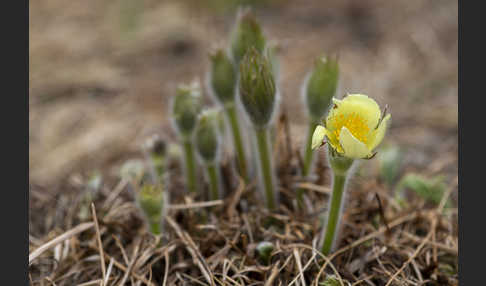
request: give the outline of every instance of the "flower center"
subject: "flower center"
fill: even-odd
[[[333,132],[339,142],[339,140],[342,127],[346,127],[350,131],[352,135],[360,141],[366,144],[368,139],[369,128],[365,119],[363,119],[360,115],[355,112],[347,115],[340,114],[333,117],[334,125],[335,129]]]

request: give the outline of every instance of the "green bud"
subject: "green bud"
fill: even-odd
[[[151,185],[147,184],[142,187],[140,191],[137,195],[137,199],[138,203],[144,214],[151,228],[151,230],[154,234],[158,234],[160,231],[160,226],[164,208],[164,195],[163,190],[161,185]]]
[[[256,250],[257,253],[259,258],[262,260],[265,265],[267,265],[271,262],[270,261],[271,256],[270,256],[274,249],[274,247],[273,243],[265,241],[264,241],[262,242],[261,242],[257,245]]]
[[[338,78],[338,63],[336,58],[328,58],[322,57],[315,62],[314,69],[309,78],[305,87],[305,93],[307,106],[311,117],[316,120],[318,120],[325,115],[325,113],[331,104],[332,97],[334,96],[337,88]]]
[[[167,149],[166,142],[159,137],[158,136],[154,138],[153,137],[151,148],[151,153],[153,156],[164,157],[165,157]]]
[[[235,93],[236,83],[237,77],[235,68],[232,62],[225,52],[221,49],[210,55],[211,65],[211,69],[210,84],[214,94],[218,100],[222,102],[223,104],[229,102],[234,102],[235,98]]]
[[[201,109],[201,103],[200,88],[198,84],[194,84],[190,86],[182,85],[177,88],[176,96],[175,96],[172,109],[173,117],[176,127],[181,134],[182,135],[187,137],[191,135],[196,125],[197,121],[197,117]]]
[[[240,14],[238,18],[236,26],[232,36],[231,47],[232,56],[237,66],[243,58],[246,53],[250,48],[254,48],[261,53],[262,53],[265,47],[265,39],[261,28],[254,15],[251,11],[247,10]]]
[[[158,181],[162,181],[164,176],[165,170],[165,165],[167,154],[167,145],[165,141],[161,139],[158,135],[154,135],[146,141],[143,147],[148,156],[152,167],[155,172],[154,176],[158,177]]]
[[[217,109],[209,109],[202,112],[199,117],[198,124],[195,131],[195,142],[196,148],[201,158],[206,162],[214,162],[218,154],[219,148],[219,137],[218,128],[220,113]]]
[[[276,89],[274,77],[272,71],[272,67],[267,57],[260,54],[256,49],[252,48],[248,52],[243,59],[240,65],[240,80],[239,89],[241,101],[250,119],[256,127],[263,128],[269,123],[274,109],[276,98]]]

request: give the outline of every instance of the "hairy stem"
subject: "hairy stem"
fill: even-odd
[[[256,134],[259,156],[260,169],[263,182],[267,207],[270,210],[274,210],[276,207],[276,199],[274,191],[272,170],[270,154],[268,144],[267,133],[267,129],[256,129]]]
[[[304,178],[308,176],[310,172],[312,166],[313,156],[313,151],[311,147],[312,145],[312,136],[314,131],[318,124],[318,121],[312,119],[309,123],[309,127],[307,135],[307,139],[305,147],[304,155],[304,159],[302,171],[302,177]],[[303,208],[303,199],[304,189],[300,188],[297,191],[297,201],[300,208]]]
[[[328,255],[333,245],[335,239],[338,222],[341,215],[342,204],[342,200],[344,192],[344,188],[346,179],[346,173],[342,174],[336,174],[335,172],[333,180],[333,188],[330,202],[329,203],[329,211],[325,230],[324,234],[324,238],[321,250],[324,255]]]
[[[150,229],[151,233],[155,235],[159,235],[161,232],[160,226],[161,222],[157,220],[154,220],[150,222]]]
[[[207,174],[209,178],[210,190],[210,194],[211,200],[216,200],[220,198],[219,191],[219,178],[217,168],[214,163],[210,163],[206,165],[207,170]]]
[[[226,107],[226,111],[231,128],[232,132],[236,155],[237,162],[239,171],[241,176],[246,183],[249,180],[247,170],[246,160],[244,146],[242,140],[237,114],[237,111],[235,105],[231,105]]]
[[[191,141],[188,139],[184,139],[183,145],[184,145],[185,160],[186,176],[186,181],[187,187],[190,192],[196,192],[196,175],[194,155],[193,147]]]

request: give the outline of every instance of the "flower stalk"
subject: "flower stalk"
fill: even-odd
[[[213,163],[208,163],[206,166],[206,170],[208,177],[209,181],[210,193],[210,199],[213,200],[217,200],[220,198],[219,183],[219,174],[216,165]]]
[[[223,107],[232,132],[232,137],[236,155],[237,167],[242,178],[247,182],[249,179],[245,151],[243,143],[235,100],[236,96],[237,78],[237,71],[234,64],[228,55],[221,48],[210,55],[211,66],[210,81],[210,86],[213,94]]]
[[[318,125],[318,121],[311,120],[309,123],[309,127],[307,137],[303,163],[302,170],[302,177],[306,177],[310,174],[314,156],[313,151],[311,147],[312,143],[312,136],[315,129]],[[300,188],[297,191],[297,200],[299,207],[303,208],[304,189]]]
[[[276,207],[276,196],[274,192],[274,187],[272,169],[273,171],[270,155],[268,141],[268,131],[265,129],[256,129],[255,131],[256,135],[258,150],[260,169],[264,188],[266,205],[269,210],[274,210]]]
[[[352,165],[354,160],[345,157],[341,157],[337,154],[333,154],[334,150],[329,150],[329,160],[333,174],[332,193],[328,208],[329,211],[323,234],[321,251],[324,255],[328,255],[332,248],[335,241],[337,230],[343,207],[343,198],[345,191],[346,182],[349,172],[349,170]]]
[[[314,155],[312,151],[312,138],[313,132],[319,123],[320,119],[324,117],[331,104],[332,98],[336,92],[338,80],[338,71],[339,73],[337,58],[331,57],[321,57],[315,61],[313,69],[308,78],[305,82],[303,92],[309,116],[309,128],[304,153],[304,157],[301,176],[305,178],[311,173]],[[304,190],[300,188],[297,192],[297,200],[299,207],[303,208],[303,198]]]
[[[195,142],[197,151],[200,159],[206,170],[206,175],[209,182],[209,196],[211,200],[216,200],[221,198],[220,185],[220,178],[218,165],[220,152],[220,138],[218,126],[221,119],[219,110],[213,109],[207,109],[200,114],[195,132]]]
[[[274,180],[270,148],[268,141],[268,128],[276,103],[276,86],[271,64],[266,56],[261,55],[256,49],[252,48],[247,52],[240,65],[240,99],[249,120],[254,127],[259,159],[259,178],[263,188],[267,208],[274,211],[277,207],[277,194],[275,191]]]
[[[196,187],[197,189],[196,183],[197,179],[196,170],[196,165],[194,156],[193,147],[192,141],[188,138],[184,138],[183,141],[184,152],[185,164],[185,170],[187,189],[191,192],[196,192]]]
[[[328,143],[328,158],[331,169],[333,173],[333,182],[332,193],[328,209],[329,210],[327,219],[321,233],[321,251],[325,256],[333,249],[341,215],[346,184],[349,179],[349,171],[353,163],[357,159],[370,159],[375,156],[374,149],[382,142],[391,116],[385,112],[381,112],[377,103],[372,99],[365,95],[357,94],[347,95],[343,100],[333,99],[334,105],[324,122],[324,126],[320,125],[316,127],[312,137],[311,144],[313,149],[320,147],[325,143]]]
[[[247,166],[245,151],[241,134],[240,127],[238,119],[237,109],[235,105],[228,105],[225,109],[226,114],[232,131],[233,140],[235,148],[238,170],[241,176],[245,182],[249,182],[249,178]]]
[[[186,188],[191,192],[196,192],[196,183],[197,177],[192,140],[194,131],[197,123],[197,117],[201,109],[200,86],[196,83],[190,86],[186,86],[182,85],[178,87],[177,92],[172,105],[172,112],[174,124],[180,136],[183,146],[185,163]]]
[[[159,235],[163,230],[163,219],[166,210],[165,206],[167,202],[165,197],[165,193],[162,185],[159,184],[155,185],[147,184],[143,185],[137,195],[137,202],[140,208],[143,212],[145,217],[151,233],[155,235]]]

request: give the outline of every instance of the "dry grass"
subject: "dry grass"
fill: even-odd
[[[44,216],[58,216],[63,225],[76,226],[64,233],[53,232],[41,239],[31,237],[31,249],[35,252],[29,258],[31,285],[72,285],[79,282],[85,285],[319,285],[327,275],[336,275],[343,285],[457,285],[457,209],[444,209],[445,202],[457,186],[454,182],[445,194],[439,206],[428,205],[415,197],[407,210],[399,207],[392,197],[390,191],[374,179],[358,177],[351,186],[342,223],[342,230],[339,248],[328,257],[323,257],[315,247],[319,229],[319,215],[328,198],[326,173],[328,169],[320,164],[318,184],[307,183],[298,185],[307,188],[307,207],[305,212],[296,210],[293,191],[301,179],[296,174],[299,159],[288,151],[284,125],[286,120],[281,120],[275,150],[279,150],[280,206],[278,212],[269,213],[263,208],[254,184],[246,185],[232,177],[226,198],[222,201],[203,202],[204,196],[191,197],[180,192],[183,188],[179,176],[172,176],[170,189],[173,199],[165,225],[165,230],[161,238],[150,235],[133,200],[133,186],[123,181],[116,183],[114,189],[109,189],[107,182],[97,193],[90,217],[83,223],[76,215],[82,205],[72,203],[80,200],[86,190],[81,181],[77,187],[70,183],[72,201],[63,202],[52,200],[42,202],[40,198],[32,197],[33,208],[42,207]],[[275,247],[268,266],[255,253],[256,245],[262,241],[271,241]],[[171,171],[174,175],[180,172],[178,164],[174,161]],[[223,166],[223,172],[233,172],[226,162]],[[31,234],[41,230],[32,229]],[[41,211],[35,210],[39,216]]]

